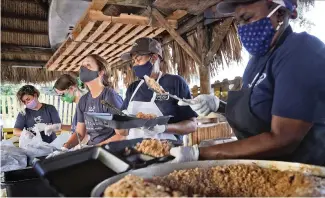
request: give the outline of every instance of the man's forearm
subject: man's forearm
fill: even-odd
[[[117,134],[108,139],[98,144],[99,146],[107,144],[111,142],[125,140],[126,138],[126,137],[122,135]]]
[[[195,118],[191,118],[193,119],[182,121],[177,123],[169,124],[167,126],[167,133],[177,134],[180,135],[184,135],[189,134],[195,132],[197,127],[197,123]]]
[[[245,139],[233,142],[222,144],[215,145],[210,147],[204,147],[200,148],[200,159],[204,160],[221,159],[238,159],[242,158],[251,159],[249,158],[258,159],[263,159],[271,157],[275,157],[291,153],[294,149],[298,146],[299,142],[291,142],[288,138],[284,137],[279,137],[279,136],[269,132],[266,132],[261,134]]]
[[[74,147],[79,144],[79,141],[77,135],[77,132],[73,133],[71,137],[69,139],[64,145],[64,147],[68,148],[69,149],[73,148]],[[79,133],[78,134],[79,134],[80,142],[83,140],[84,136]]]

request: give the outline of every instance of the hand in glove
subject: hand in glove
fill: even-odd
[[[184,101],[179,101],[178,104],[180,106],[190,106],[194,112],[195,111],[199,116],[206,116],[210,113],[213,112],[217,112],[217,109],[218,111],[220,101],[219,98],[213,95],[199,95],[199,96],[192,100],[186,100],[190,103],[182,102]],[[192,104],[194,105],[191,105]]]
[[[49,136],[54,132],[56,132],[60,130],[61,128],[61,124],[54,124],[52,125],[48,125],[46,126],[44,131],[45,135]]]
[[[24,136],[25,137],[28,139],[31,139],[36,136],[31,132],[25,129],[24,128],[20,136],[20,137]]]
[[[61,150],[55,151],[47,156],[46,159],[54,157],[65,153],[69,151],[67,148],[63,147],[61,147]]]
[[[184,162],[197,161],[199,158],[199,150],[198,145],[193,145],[195,146],[176,147],[175,147],[170,150],[170,154],[176,158],[170,163],[177,163]]]
[[[166,131],[167,127],[166,125],[156,125],[155,127],[149,128],[142,128],[142,129],[144,132],[144,136],[150,138],[155,136],[156,135],[161,134],[159,133],[164,133]]]
[[[45,129],[47,125],[44,123],[36,123],[33,128],[32,130],[35,132],[38,132],[45,131]]]

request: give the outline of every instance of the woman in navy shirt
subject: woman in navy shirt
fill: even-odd
[[[81,97],[77,106],[77,124],[75,132],[64,145],[64,148],[69,149],[77,145],[78,143],[78,139],[77,132],[81,140],[88,134],[90,138],[88,145],[98,145],[105,144],[111,141],[115,141],[119,140],[124,139],[124,136],[116,135],[114,129],[95,125],[91,120],[87,120],[87,117],[85,117],[85,113],[91,112],[92,113],[112,113],[108,108],[102,105],[101,101],[104,100],[115,106],[117,108],[121,108],[123,101],[121,97],[112,89],[109,82],[110,74],[108,71],[109,67],[107,61],[98,55],[92,54],[94,55],[88,55],[84,60],[80,69],[80,80],[89,88],[89,92]]]
[[[294,33],[289,25],[289,19],[297,16],[295,0],[249,1],[243,4],[243,0],[229,2],[225,1],[218,5],[218,11],[223,12],[233,12],[240,25],[238,30],[243,45],[252,56],[243,76],[243,88],[239,91],[229,92],[226,109],[226,117],[235,134],[239,141],[202,148],[195,147],[177,148],[171,150],[171,154],[175,155],[178,161],[188,161],[202,159],[228,159],[239,158],[268,159],[319,165],[325,165],[325,45],[317,38],[306,33]],[[218,111],[219,99],[213,96],[203,95],[197,98],[198,104],[191,107],[200,114],[205,114],[211,111]]]
[[[17,98],[22,105],[23,103],[26,107],[23,112],[21,112],[18,114],[14,128],[14,135],[20,136],[24,128],[25,129],[35,134],[35,125],[40,124],[47,124],[44,128],[40,129],[40,133],[42,138],[44,142],[51,143],[56,137],[55,132],[60,130],[61,125],[61,121],[58,113],[55,107],[51,105],[42,103],[38,100],[40,93],[34,86],[30,85],[26,85],[21,87],[17,93]]]
[[[82,90],[83,84],[82,82],[79,82],[79,80],[68,74],[62,74],[55,83],[54,85],[54,89],[56,93],[60,96],[61,96],[62,101],[69,103],[74,103],[78,104],[78,103],[80,99],[86,92],[87,91]],[[76,127],[77,123],[77,112],[75,112],[72,122],[71,129],[72,132],[75,132]],[[62,126],[62,129],[67,130],[71,130],[68,128],[66,128],[66,126]]]

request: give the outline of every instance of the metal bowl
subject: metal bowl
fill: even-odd
[[[103,181],[94,188],[91,193],[91,197],[102,197],[104,192],[107,187],[115,183],[127,175],[130,174],[136,175],[148,179],[157,176],[163,176],[167,175],[175,170],[190,169],[199,167],[200,168],[207,168],[217,166],[239,164],[246,164],[257,165],[263,168],[269,168],[278,170],[283,171],[297,171],[309,175],[317,176],[321,177],[325,177],[325,167],[316,166],[297,163],[283,162],[275,161],[253,160],[218,160],[214,161],[199,161],[183,163],[174,164],[170,163],[157,165],[141,169],[131,171],[115,176]]]

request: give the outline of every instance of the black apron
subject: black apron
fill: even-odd
[[[274,51],[283,43],[287,36],[292,33],[291,27],[288,27],[283,33],[280,37],[275,46],[270,52],[263,57],[262,62],[263,66],[259,72],[259,76],[256,77],[252,83],[250,88],[243,88],[238,91],[229,91],[228,96],[226,110],[226,117],[229,124],[233,129],[236,136],[239,140],[242,139],[257,135],[263,132],[270,131],[271,129],[271,122],[266,122],[255,115],[252,111],[250,106],[250,102],[251,96],[253,89],[266,68],[267,63],[271,57]]]

